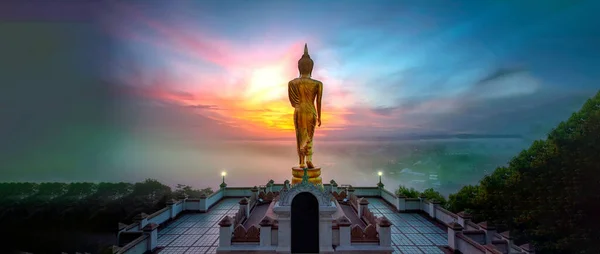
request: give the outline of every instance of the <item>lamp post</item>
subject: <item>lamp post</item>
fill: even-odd
[[[224,171],[220,174],[222,175],[222,179],[223,179],[221,184],[220,185],[221,188],[225,188],[227,185],[224,180],[227,173]]]
[[[384,184],[382,182],[382,178],[383,172],[379,171],[378,173],[379,179],[379,183],[377,185],[378,187],[383,188]]]

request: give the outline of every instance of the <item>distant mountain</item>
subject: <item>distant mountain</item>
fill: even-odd
[[[523,137],[518,134],[468,134],[464,133],[462,134],[424,134],[404,135],[381,137],[370,138],[372,139],[379,140],[411,140],[434,139],[522,139]]]

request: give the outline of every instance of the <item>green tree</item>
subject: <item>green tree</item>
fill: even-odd
[[[213,193],[213,192],[212,188],[196,189],[194,189],[190,186],[186,185],[178,184],[174,193],[175,196],[178,197],[182,195],[185,195],[190,198],[198,198],[203,194],[208,196],[209,195]]]
[[[477,186],[466,186],[455,194],[450,195],[448,208],[453,211],[470,210],[474,213],[476,221],[483,220],[508,226],[516,242],[532,242],[539,253],[600,253],[600,242],[591,239],[600,239],[600,217],[596,216],[600,213],[600,193],[598,189],[600,179],[600,91],[595,96],[587,101],[578,112],[574,113],[567,121],[562,122],[549,133],[546,140],[535,140],[528,149],[522,151],[509,162],[507,167],[499,167],[491,174],[483,178]]]
[[[408,188],[404,186],[400,185],[398,190],[396,190],[396,194],[400,194],[403,195],[408,198],[418,198],[420,194],[420,192],[413,188]]]
[[[439,201],[441,206],[446,208],[447,202],[446,198],[443,195],[436,191],[432,188],[428,188],[423,191],[422,194],[426,199],[430,200],[434,200]]]

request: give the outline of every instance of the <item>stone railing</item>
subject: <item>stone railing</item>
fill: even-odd
[[[121,254],[122,253],[127,253],[131,254],[135,253],[139,253],[141,254],[147,252],[148,247],[147,249],[149,239],[149,235],[142,235],[129,243],[122,247],[113,247],[113,252]]]
[[[254,225],[250,226],[247,230],[242,224],[235,226],[235,228],[232,235],[231,242],[260,242],[260,229]]]
[[[368,225],[375,225],[377,222],[377,217],[372,213],[368,207],[369,206],[363,206],[365,207],[361,208],[361,219]]]
[[[358,196],[365,197],[381,197],[381,189],[378,187],[354,187],[354,194]]]
[[[352,226],[350,221],[347,217],[343,216],[337,219],[338,234],[334,236],[337,244],[336,251],[345,252],[361,253],[364,252],[364,247],[369,246],[368,248],[383,253],[390,253],[394,250],[392,246],[391,237],[391,222],[387,218],[383,217],[378,220],[376,225],[370,224],[364,230],[358,225]]]
[[[356,195],[351,195],[349,200],[351,205],[354,209],[356,211],[358,211],[359,203],[359,201]]]
[[[456,237],[456,249],[460,250],[461,253],[474,253],[472,254],[480,253],[485,254],[486,252],[486,248],[469,237],[463,234],[457,234]]]
[[[449,222],[457,221],[459,216],[445,209],[438,206],[435,211],[435,218],[439,221],[443,222],[446,224],[451,223]]]
[[[373,224],[369,224],[364,230],[358,225],[354,225],[351,229],[351,242],[379,242],[379,236],[376,228]]]
[[[199,209],[200,211],[204,212],[208,211],[208,209],[214,205],[219,201],[225,197],[225,188],[221,188],[219,191],[215,192],[206,198],[206,200],[204,206],[200,206]]]
[[[258,192],[259,190],[257,186],[255,186],[250,189],[251,193],[249,201],[249,209],[251,210],[255,207],[258,202]]]
[[[381,189],[381,198],[388,202],[388,203],[393,204],[395,205],[397,202],[397,198],[395,194],[385,189]]]
[[[236,227],[242,223],[246,219],[245,212],[244,210],[240,209],[236,213],[233,218],[234,220],[234,226],[236,226]]]
[[[338,192],[340,193],[334,191],[333,193],[332,191],[332,196],[339,202],[343,202],[343,200],[348,198],[347,195],[346,191],[344,191]]]
[[[263,201],[260,203],[268,203],[272,202],[276,195],[274,192],[268,191],[270,192],[260,192],[258,195],[259,202],[261,200]]]

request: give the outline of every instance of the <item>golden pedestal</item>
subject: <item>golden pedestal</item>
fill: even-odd
[[[320,176],[321,174],[321,169],[320,167],[316,167],[314,168],[310,168],[307,170],[307,174],[309,177],[309,182],[313,183],[314,184],[322,184],[322,180]],[[303,168],[296,167],[292,167],[292,184],[294,184],[301,183],[304,172]]]

